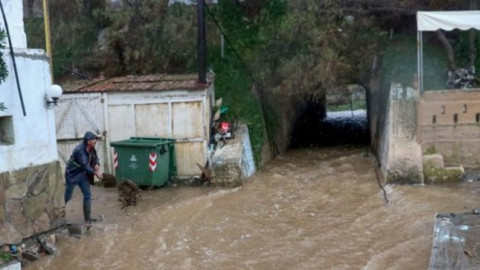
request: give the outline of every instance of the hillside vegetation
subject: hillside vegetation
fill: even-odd
[[[228,119],[240,118],[249,124],[256,160],[260,161],[261,147],[267,137],[263,130],[267,129],[273,149],[281,151],[288,145],[289,129],[288,123],[296,119],[295,107],[306,99],[321,99],[326,90],[338,85],[359,84],[367,87],[372,74],[378,74],[385,81],[411,82],[416,67],[415,34],[415,10],[433,10],[470,9],[468,1],[357,0],[334,1],[302,0],[219,0],[218,5],[207,5],[207,39],[209,68],[215,72],[217,97],[223,97],[225,106],[229,107]],[[50,12],[52,35],[54,75],[56,80],[60,81],[73,76],[77,78],[92,78],[102,73],[109,77],[119,75],[161,73],[193,73],[197,71],[196,52],[196,7],[182,4],[168,5],[168,0],[125,0],[121,1],[83,0],[50,0]],[[426,39],[426,45],[435,48],[426,55],[434,55],[432,62],[426,64],[429,78],[433,78],[432,87],[441,86],[447,66],[441,46],[435,38]],[[31,5],[38,5],[38,0],[28,0],[26,4],[28,13],[25,22],[28,34],[29,47],[44,47],[43,22],[41,17],[37,17]],[[467,44],[457,43],[455,49],[462,59],[462,52]],[[223,58],[221,54],[221,35],[223,31],[226,41]],[[451,38],[459,39],[455,33]]]

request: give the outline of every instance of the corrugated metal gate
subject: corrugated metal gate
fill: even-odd
[[[104,105],[100,93],[92,94],[75,94],[63,95],[55,110],[56,118],[56,127],[59,158],[62,168],[65,169],[65,164],[68,160],[74,148],[83,141],[83,136],[86,131],[91,131],[98,134],[105,134]],[[106,145],[105,140],[98,141],[96,149],[101,163],[102,169],[107,168]]]

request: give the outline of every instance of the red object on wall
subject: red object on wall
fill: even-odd
[[[220,125],[220,129],[224,132],[226,133],[227,132],[230,130],[230,123],[226,122],[221,122]]]

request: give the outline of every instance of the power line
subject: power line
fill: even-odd
[[[244,62],[236,50],[233,46],[233,45],[230,41],[230,40],[226,34],[223,30],[218,21],[211,11],[207,5],[205,5],[206,10],[208,14],[212,19],[213,21],[224,37],[227,44],[233,51],[235,56],[239,60],[243,67],[254,82],[256,84],[258,84],[256,79],[254,77],[250,70]]]
[[[233,51],[235,56],[240,62],[252,80],[253,80],[254,84],[261,88],[261,86],[255,78],[234,47],[230,40],[226,34],[223,30],[216,18],[210,10],[206,4],[205,6],[206,10],[208,14],[216,25],[224,37],[227,44]],[[259,96],[259,102],[261,107],[262,119],[264,119],[263,123],[266,129],[269,130],[268,124],[266,126],[265,119],[268,111],[263,101],[264,100],[263,96],[263,92],[260,88],[257,92]],[[268,139],[272,146],[278,154],[280,152],[273,136],[274,135],[270,136],[271,132],[267,132]]]

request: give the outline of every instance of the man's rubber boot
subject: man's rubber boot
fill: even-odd
[[[86,224],[92,224],[90,223],[94,222],[98,220],[91,218],[91,202],[85,202],[83,203],[83,207],[84,219]]]

